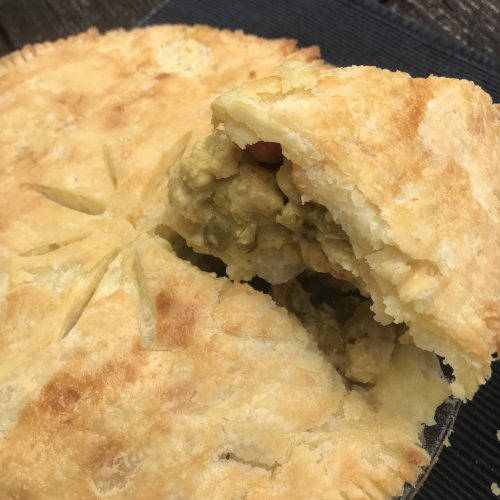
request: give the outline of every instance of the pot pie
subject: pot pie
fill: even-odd
[[[215,276],[221,263],[192,252],[187,244],[227,260],[229,275],[243,281],[261,273],[259,260],[243,265],[238,257],[260,250],[262,224],[275,228],[268,215],[277,213],[284,199],[275,186],[292,190],[297,161],[286,142],[278,182],[275,163],[262,170],[243,147],[253,142],[251,119],[231,128],[230,93],[216,101],[217,118],[226,121],[226,134],[220,131],[203,143],[210,130],[210,102],[222,92],[247,80],[275,74],[283,62],[305,62],[312,66],[284,67],[308,82],[301,92],[311,92],[319,83],[306,74],[325,69],[315,48],[298,49],[290,40],[263,40],[252,36],[200,26],[167,26],[99,35],[94,31],[66,40],[26,48],[0,60],[0,155],[0,498],[169,498],[320,498],[337,499],[387,498],[401,493],[405,482],[412,483],[429,459],[419,439],[422,424],[433,424],[434,409],[451,393],[435,356],[411,343],[412,325],[390,324],[363,273],[345,268],[352,259],[352,235],[337,213],[317,207],[317,217],[302,193],[293,206],[298,218],[320,220],[344,242],[346,261],[327,264],[314,241],[307,253],[289,227],[283,241],[304,261],[290,270],[283,260],[266,267],[268,284],[255,278],[250,285]],[[238,202],[231,190],[208,193],[221,169],[246,189],[246,175],[267,195],[259,204],[259,218],[238,230],[238,245],[229,258],[218,220],[189,220],[189,200],[179,201],[176,189],[193,191],[191,201],[225,206],[226,197],[253,213],[254,205],[243,195]],[[200,249],[192,242],[194,226],[206,236]],[[481,114],[478,128],[488,135],[490,123]],[[205,159],[207,172],[200,176],[196,166]],[[259,129],[257,137],[268,142],[271,138]],[[484,97],[482,113],[491,113]],[[305,184],[309,173],[299,173]]]

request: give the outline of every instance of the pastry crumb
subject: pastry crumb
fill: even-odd
[[[500,496],[500,488],[497,483],[492,483],[491,486],[491,490],[494,496]]]

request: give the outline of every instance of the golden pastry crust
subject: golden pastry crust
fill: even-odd
[[[247,83],[219,97],[212,105],[215,123],[224,122],[226,132],[241,147],[261,140],[281,143],[284,155],[294,163],[294,181],[304,201],[313,201],[326,207],[348,235],[360,267],[361,277],[375,302],[374,309],[380,322],[406,322],[417,346],[437,352],[454,368],[456,379],[452,386],[456,396],[469,399],[490,373],[490,362],[499,342],[500,288],[499,248],[500,218],[498,194],[500,190],[500,120],[489,96],[471,82],[435,77],[413,79],[407,74],[366,67],[320,69],[298,63],[285,65],[278,76]]]
[[[1,165],[0,183],[0,497],[15,498],[342,498],[386,498],[401,491],[405,481],[412,482],[428,458],[417,440],[421,424],[432,422],[435,407],[448,393],[435,358],[410,346],[395,346],[393,361],[368,394],[347,391],[343,381],[298,321],[259,292],[200,271],[178,257],[155,233],[168,218],[165,172],[173,161],[209,131],[209,101],[218,93],[248,78],[273,73],[285,59],[311,60],[318,54],[315,49],[296,50],[293,41],[270,41],[206,27],[167,26],[99,36],[95,31],[63,41],[26,48],[0,61]],[[383,387],[411,387],[401,408],[401,392],[392,400]]]
[[[261,293],[199,271],[170,252],[165,242],[144,235],[118,253],[75,327],[60,342],[54,342],[47,328],[39,329],[40,338],[29,343],[38,353],[10,342],[2,350],[3,416],[18,415],[0,444],[0,491],[8,496],[31,495],[40,498],[154,498],[176,496],[183,498],[232,498],[245,495],[249,498],[385,498],[400,491],[404,481],[412,481],[429,458],[417,444],[419,422],[432,420],[433,408],[446,393],[445,384],[439,377],[435,358],[410,346],[397,346],[390,369],[383,373],[369,398],[345,389],[343,381],[318,350],[300,324]],[[144,350],[140,348],[141,309],[148,298],[154,305],[163,343],[159,350]],[[137,260],[141,266],[144,289],[137,288]],[[15,366],[26,367],[29,362],[30,378]],[[408,391],[403,407],[399,404],[403,391]]]
[[[163,185],[166,169],[186,148],[209,132],[209,102],[221,92],[249,78],[272,74],[284,59],[314,60],[319,54],[315,48],[297,50],[293,40],[267,41],[238,32],[222,31],[203,26],[169,26],[129,32],[114,31],[101,38],[95,30],[58,42],[27,47],[0,60],[3,71],[0,81],[2,128],[0,139],[0,150],[3,159],[0,192],[0,227],[9,245],[23,246],[18,230],[11,238],[7,231],[26,217],[36,217],[38,196],[29,196],[30,187],[40,186],[80,195],[90,202],[92,215],[101,215],[104,211],[125,214],[137,223],[146,225],[153,212],[164,208],[160,205],[165,198]],[[157,204],[143,202],[157,194]]]

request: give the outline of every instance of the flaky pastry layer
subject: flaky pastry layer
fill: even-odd
[[[498,194],[500,190],[500,115],[487,94],[471,82],[437,77],[412,79],[408,74],[367,67],[328,69],[292,62],[280,69],[280,75],[246,83],[216,99],[212,106],[215,123],[223,122],[226,133],[241,147],[261,141],[280,143],[284,154],[294,165],[294,182],[304,201],[323,205],[349,237],[362,280],[373,299],[377,319],[381,322],[405,322],[416,345],[439,354],[454,368],[456,379],[452,384],[454,395],[469,399],[490,374],[490,363],[499,343],[500,284],[499,249],[500,215]]]

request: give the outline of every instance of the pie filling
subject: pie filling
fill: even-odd
[[[183,220],[176,220],[176,228],[195,251],[216,256],[226,263],[228,277],[238,281],[249,281],[256,275],[272,284],[284,283],[308,269],[356,282],[356,262],[347,236],[324,207],[308,202],[303,203],[292,181],[293,164],[275,152],[279,145],[271,145],[271,150],[263,154],[261,143],[255,148],[240,149],[221,131],[216,130],[204,143],[198,145],[190,156],[180,162],[170,179],[170,197],[173,204],[183,216]],[[272,161],[258,161],[258,156]]]
[[[376,322],[370,309],[371,301],[357,291],[363,289],[357,278],[357,263],[347,236],[323,206],[303,201],[293,182],[294,165],[282,156],[279,144],[258,143],[243,150],[230,141],[224,132],[217,130],[202,143],[197,145],[190,156],[179,162],[171,173],[169,181],[169,197],[178,215],[172,225],[182,238],[172,240],[175,252],[205,270],[212,270],[221,275],[220,261],[225,262],[227,275],[235,281],[248,281],[272,296],[277,304],[286,308],[299,319],[315,340],[319,347],[345,377],[347,382],[362,386],[375,383],[378,375],[387,368],[396,342],[406,330],[405,325],[382,325]],[[199,254],[210,256],[205,263]],[[187,246],[192,249],[190,257]]]

